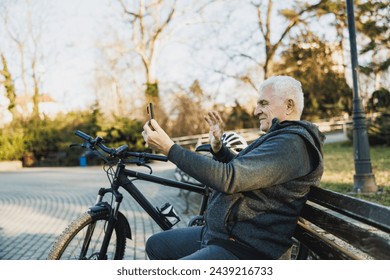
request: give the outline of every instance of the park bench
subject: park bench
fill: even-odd
[[[390,208],[336,192],[316,187],[312,187],[298,223],[294,238],[299,241],[302,247],[295,257],[297,259],[304,259],[308,258],[315,259],[390,259]]]

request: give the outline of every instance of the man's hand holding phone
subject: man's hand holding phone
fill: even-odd
[[[165,155],[168,155],[170,148],[175,144],[172,140],[166,133],[159,125],[155,119],[154,120],[153,107],[151,103],[147,107],[148,116],[149,114],[149,119],[143,128],[144,128],[142,135],[147,145],[152,149],[157,150],[161,152]]]

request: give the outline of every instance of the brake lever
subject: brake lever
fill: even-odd
[[[78,144],[72,143],[74,144],[70,144],[69,147],[69,148],[78,147],[84,147],[80,144]]]
[[[70,144],[69,148],[70,146],[70,148],[74,147],[78,147],[85,148],[92,150],[96,150],[96,149],[93,145],[86,141],[87,142],[85,142],[82,144],[74,144],[76,143]]]

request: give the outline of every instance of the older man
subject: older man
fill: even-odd
[[[300,120],[303,108],[303,95],[300,82],[288,76],[277,76],[267,79],[261,86],[254,115],[259,117],[260,129],[266,133],[237,155],[232,154],[221,142],[223,131],[223,123],[218,113],[210,112],[205,118],[210,127],[210,143],[214,159],[207,158],[185,149],[174,143],[155,120],[151,120],[152,130],[148,124],[144,125],[143,137],[149,146],[162,152],[175,164],[185,172],[212,189],[205,215],[205,226],[171,230],[151,236],[147,242],[146,250],[150,259],[189,259],[193,260],[240,259],[279,259],[291,246],[296,223],[306,199],[310,186],[318,186],[323,172],[323,163],[322,148],[324,137],[317,127],[309,122]]]

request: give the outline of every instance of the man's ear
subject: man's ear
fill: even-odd
[[[286,115],[291,115],[295,110],[295,104],[294,100],[290,99],[287,99],[286,102]]]

